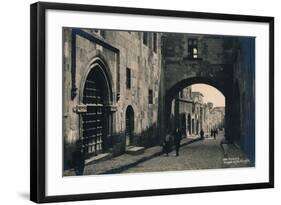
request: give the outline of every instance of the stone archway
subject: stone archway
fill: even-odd
[[[84,110],[80,114],[80,134],[82,141],[83,145],[83,149],[86,159],[104,152],[112,146],[111,140],[112,132],[112,113],[110,110],[110,105],[112,105],[112,90],[111,81],[106,70],[103,64],[96,60],[90,67],[84,77],[82,81],[80,99],[80,103]]]
[[[191,78],[187,78],[180,81],[175,82],[175,84],[168,89],[166,91],[166,96],[165,94],[166,100],[167,101],[168,99],[168,101],[172,100],[175,95],[184,88],[189,86],[193,84],[198,84],[200,83],[209,85],[214,87],[220,91],[224,96],[228,96],[228,94],[231,90],[232,86],[231,81],[225,78],[221,78],[201,77],[189,77]]]

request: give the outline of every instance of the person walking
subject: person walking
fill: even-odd
[[[176,156],[179,156],[180,142],[181,142],[182,134],[179,130],[180,129],[176,128],[174,141],[176,152]]]
[[[172,146],[171,140],[171,136],[168,130],[167,129],[167,133],[165,137],[163,148],[163,150],[167,157],[168,157],[168,156],[171,151],[171,146],[172,148],[171,144]]]
[[[204,138],[204,132],[202,128],[200,131],[200,139],[203,140]]]
[[[216,136],[218,132],[216,128],[215,128],[213,132],[214,134],[214,138],[216,141]]]

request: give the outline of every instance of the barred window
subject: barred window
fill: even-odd
[[[193,38],[189,38],[191,39],[188,39],[188,57],[192,59],[197,59],[198,57],[198,43],[197,39]]]
[[[153,91],[154,90],[150,89],[148,91],[148,98],[149,104],[153,104]]]

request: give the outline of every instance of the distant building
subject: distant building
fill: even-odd
[[[211,129],[218,129],[223,130],[225,126],[225,107],[215,107],[213,108],[206,106],[205,111],[206,113],[205,126],[206,124],[205,128],[206,132],[210,133]]]
[[[224,125],[225,107],[213,107],[213,103],[210,102],[206,103],[203,102],[203,94],[199,92],[192,92],[191,85],[190,87],[185,88],[177,95],[178,97],[173,100],[172,105],[171,119],[171,123],[175,122],[173,125],[173,129],[178,128],[188,137],[198,136],[202,128],[206,135],[210,134],[211,129],[219,128],[223,129]]]

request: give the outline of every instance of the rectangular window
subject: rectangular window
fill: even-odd
[[[153,33],[153,50],[156,54],[157,52],[157,42],[158,44],[157,39],[157,33]]]
[[[188,39],[188,58],[193,59],[197,59],[198,57],[198,44],[197,39],[193,38],[189,38],[191,39]]]
[[[143,32],[143,44],[148,45],[148,32]]]
[[[148,94],[148,98],[149,104],[153,104],[153,90],[151,89],[149,89]]]
[[[131,89],[131,69],[130,68],[126,68],[126,87],[127,89]]]

